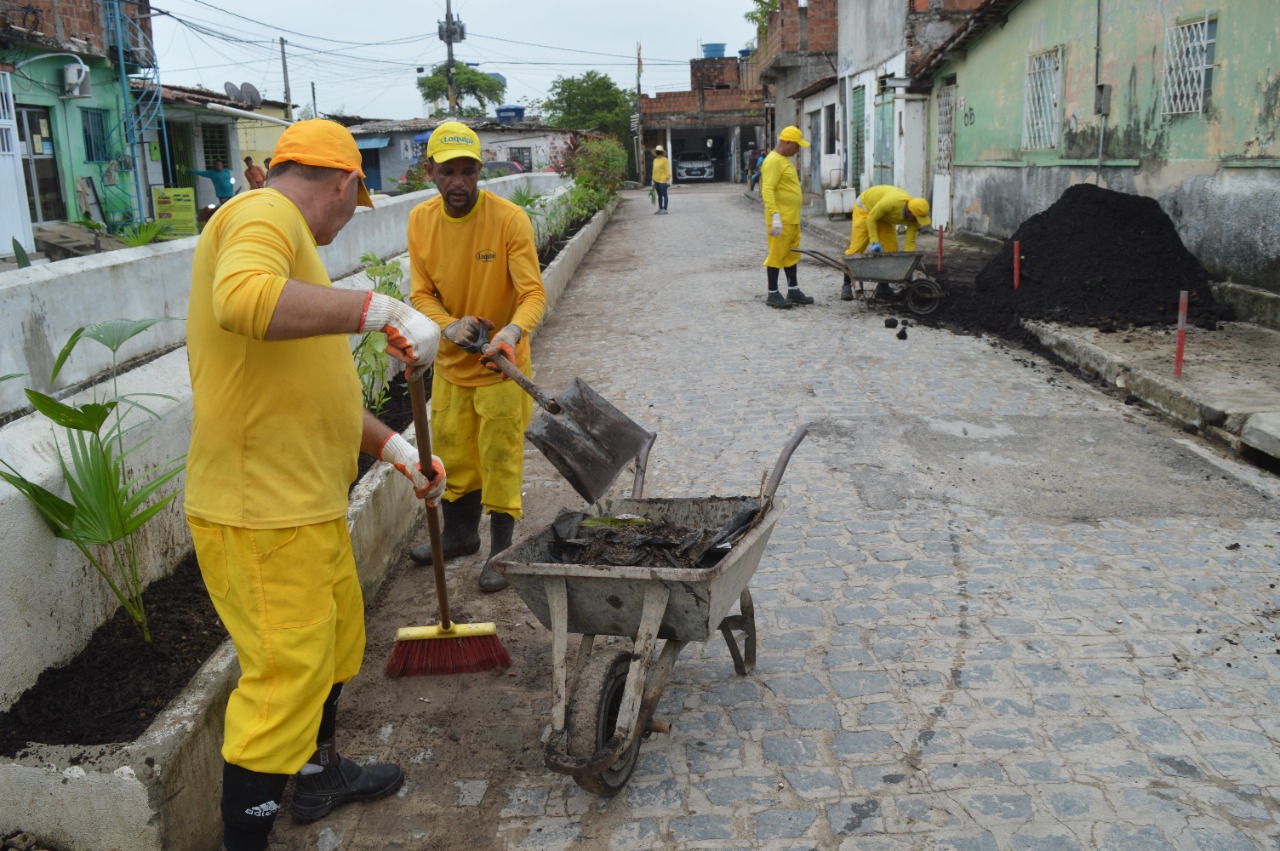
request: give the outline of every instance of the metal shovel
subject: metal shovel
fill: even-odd
[[[496,355],[491,360],[503,373],[531,395],[543,410],[532,421],[525,435],[587,502],[594,503],[606,493],[624,467],[641,453],[655,437],[616,408],[579,378],[575,378],[565,390],[555,398],[548,397],[517,367],[501,355]]]

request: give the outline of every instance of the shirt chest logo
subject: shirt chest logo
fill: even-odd
[[[497,258],[497,252],[491,249],[481,249],[476,254],[476,259],[481,262],[494,262]]]

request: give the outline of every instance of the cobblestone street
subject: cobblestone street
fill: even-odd
[[[467,765],[418,766],[399,799],[341,810],[326,823],[278,828],[272,848],[463,848],[454,826],[413,803],[417,788],[448,786],[458,824],[484,799],[490,848],[917,849],[1161,849],[1230,851],[1280,848],[1280,591],[1280,513],[1276,480],[1040,359],[991,341],[913,326],[901,340],[883,323],[888,313],[838,301],[839,276],[805,260],[799,282],[817,303],[784,311],[765,307],[764,220],[738,186],[675,187],[668,216],[655,216],[645,193],[630,192],[533,343],[537,382],[554,391],[577,375],[658,437],[650,461],[645,496],[753,495],[794,428],[809,426],[778,491],[786,507],[751,585],[761,639],[753,675],[738,677],[722,640],[690,645],[678,659],[656,716],[673,728],[644,742],[632,782],[615,799],[596,798],[542,767],[537,732],[550,721],[549,669],[520,672],[526,699],[508,703],[504,724],[534,733],[525,767],[496,779],[472,776]],[[517,539],[579,500],[536,450],[526,445],[526,511]],[[388,688],[379,671],[366,666],[362,695]],[[509,590],[503,605],[524,608]],[[411,749],[397,732],[398,757]]]

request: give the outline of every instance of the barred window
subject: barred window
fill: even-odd
[[[1023,149],[1029,150],[1044,150],[1057,148],[1060,134],[1060,101],[1062,78],[1062,47],[1058,47],[1028,56],[1024,96]]]
[[[935,166],[938,174],[949,174],[951,170],[954,150],[956,91],[956,84],[943,85],[938,91],[937,102],[937,131],[935,151]]]
[[[508,155],[511,161],[518,162],[525,171],[533,171],[532,152],[532,148],[528,147],[508,147]]]
[[[1203,113],[1212,87],[1212,75],[1215,53],[1217,21],[1207,16],[1202,19],[1166,29],[1162,83],[1162,115]]]
[[[110,161],[111,157],[108,145],[108,134],[107,129],[108,113],[106,109],[88,108],[80,109],[82,123],[85,161],[91,163],[98,163]]]
[[[204,170],[212,169],[215,162],[221,160],[227,168],[231,166],[229,137],[228,132],[229,125],[223,124],[201,123],[200,130],[203,146]]]

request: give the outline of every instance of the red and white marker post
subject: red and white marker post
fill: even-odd
[[[1181,377],[1182,369],[1185,341],[1186,318],[1188,305],[1188,291],[1180,291],[1178,323],[1174,373],[1174,377]]]
[[[1020,241],[1014,241],[1013,248],[1014,255],[1013,258],[1013,286],[1015,290],[1019,289],[1020,281],[1020,268],[1021,262]]]

